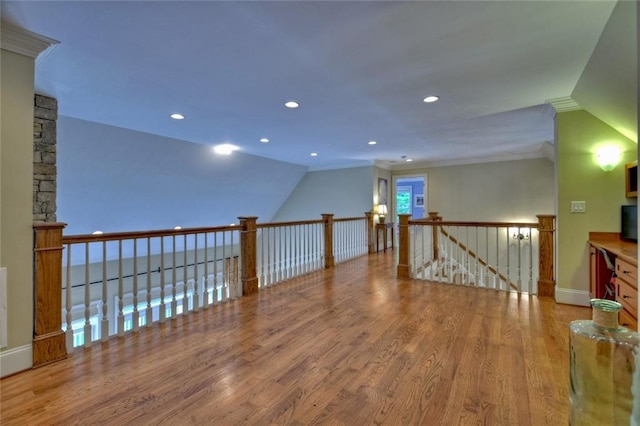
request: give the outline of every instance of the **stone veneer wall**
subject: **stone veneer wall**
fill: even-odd
[[[34,101],[34,157],[33,172],[34,176],[33,189],[33,207],[34,221],[56,222],[56,201],[57,179],[56,153],[57,131],[57,113],[58,107],[56,99],[36,94]]]

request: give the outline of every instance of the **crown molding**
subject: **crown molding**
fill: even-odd
[[[390,164],[390,171],[406,171],[421,170],[429,168],[456,166],[499,162],[508,161],[526,160],[544,158],[543,152],[539,151],[538,152],[534,152],[518,154],[500,155],[485,157],[476,157],[434,161],[424,161],[402,162]]]
[[[544,157],[551,161],[555,163],[555,146],[553,143],[549,142],[544,142],[541,146],[540,151]]]
[[[47,49],[60,43],[59,41],[49,38],[2,21],[0,33],[0,48],[18,54],[33,58],[37,58],[39,54]]]
[[[550,99],[545,102],[553,106],[556,112],[565,112],[584,109],[570,96],[565,96],[567,97],[562,97]]]

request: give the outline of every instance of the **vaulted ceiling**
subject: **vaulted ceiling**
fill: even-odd
[[[374,164],[401,165],[407,159],[426,164],[459,163],[542,156],[540,147],[553,140],[553,110],[546,101],[571,96],[586,67],[616,6],[616,1],[344,1],[251,1],[22,2],[2,1],[2,20],[61,42],[37,59],[35,91],[57,98],[62,115],[208,145],[232,143],[245,153],[285,161],[316,169]],[[287,100],[298,100],[300,108],[290,110],[283,105]],[[438,94],[439,102],[423,103],[423,97]],[[169,115],[183,113],[185,120],[172,120]]]

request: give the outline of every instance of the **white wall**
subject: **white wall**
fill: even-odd
[[[371,211],[373,202],[372,183],[374,176],[374,168],[372,166],[354,168],[308,172],[274,217],[274,221],[307,220],[320,219],[322,213],[334,213],[336,218],[363,216],[365,211]]]
[[[554,176],[553,163],[546,159],[521,160],[434,168],[427,169],[428,179],[427,193],[429,210],[439,212],[443,219],[457,221],[465,220],[472,221],[516,221],[520,220],[537,222],[536,214],[554,214]]]
[[[269,222],[306,172],[306,167],[235,152],[230,156],[215,155],[211,147],[62,116],[58,120],[58,221],[69,223],[64,234],[82,234],[100,230],[105,232],[172,228],[177,225],[188,227],[226,225],[237,222],[237,216],[258,216],[260,222]]]

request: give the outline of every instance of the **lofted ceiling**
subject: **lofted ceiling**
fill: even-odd
[[[615,1],[246,1],[46,1],[2,1],[2,20],[61,42],[39,57],[36,68],[36,91],[59,99],[59,114],[207,145],[232,143],[245,153],[321,169],[376,164],[389,166],[404,165],[405,158],[431,165],[539,157],[546,142],[553,142],[553,109],[546,101],[571,95],[616,5]],[[434,93],[442,99],[429,105],[421,99]],[[284,108],[287,100],[299,101],[299,109]],[[184,113],[185,120],[171,120],[170,113]],[[258,142],[266,136],[270,143]]]

